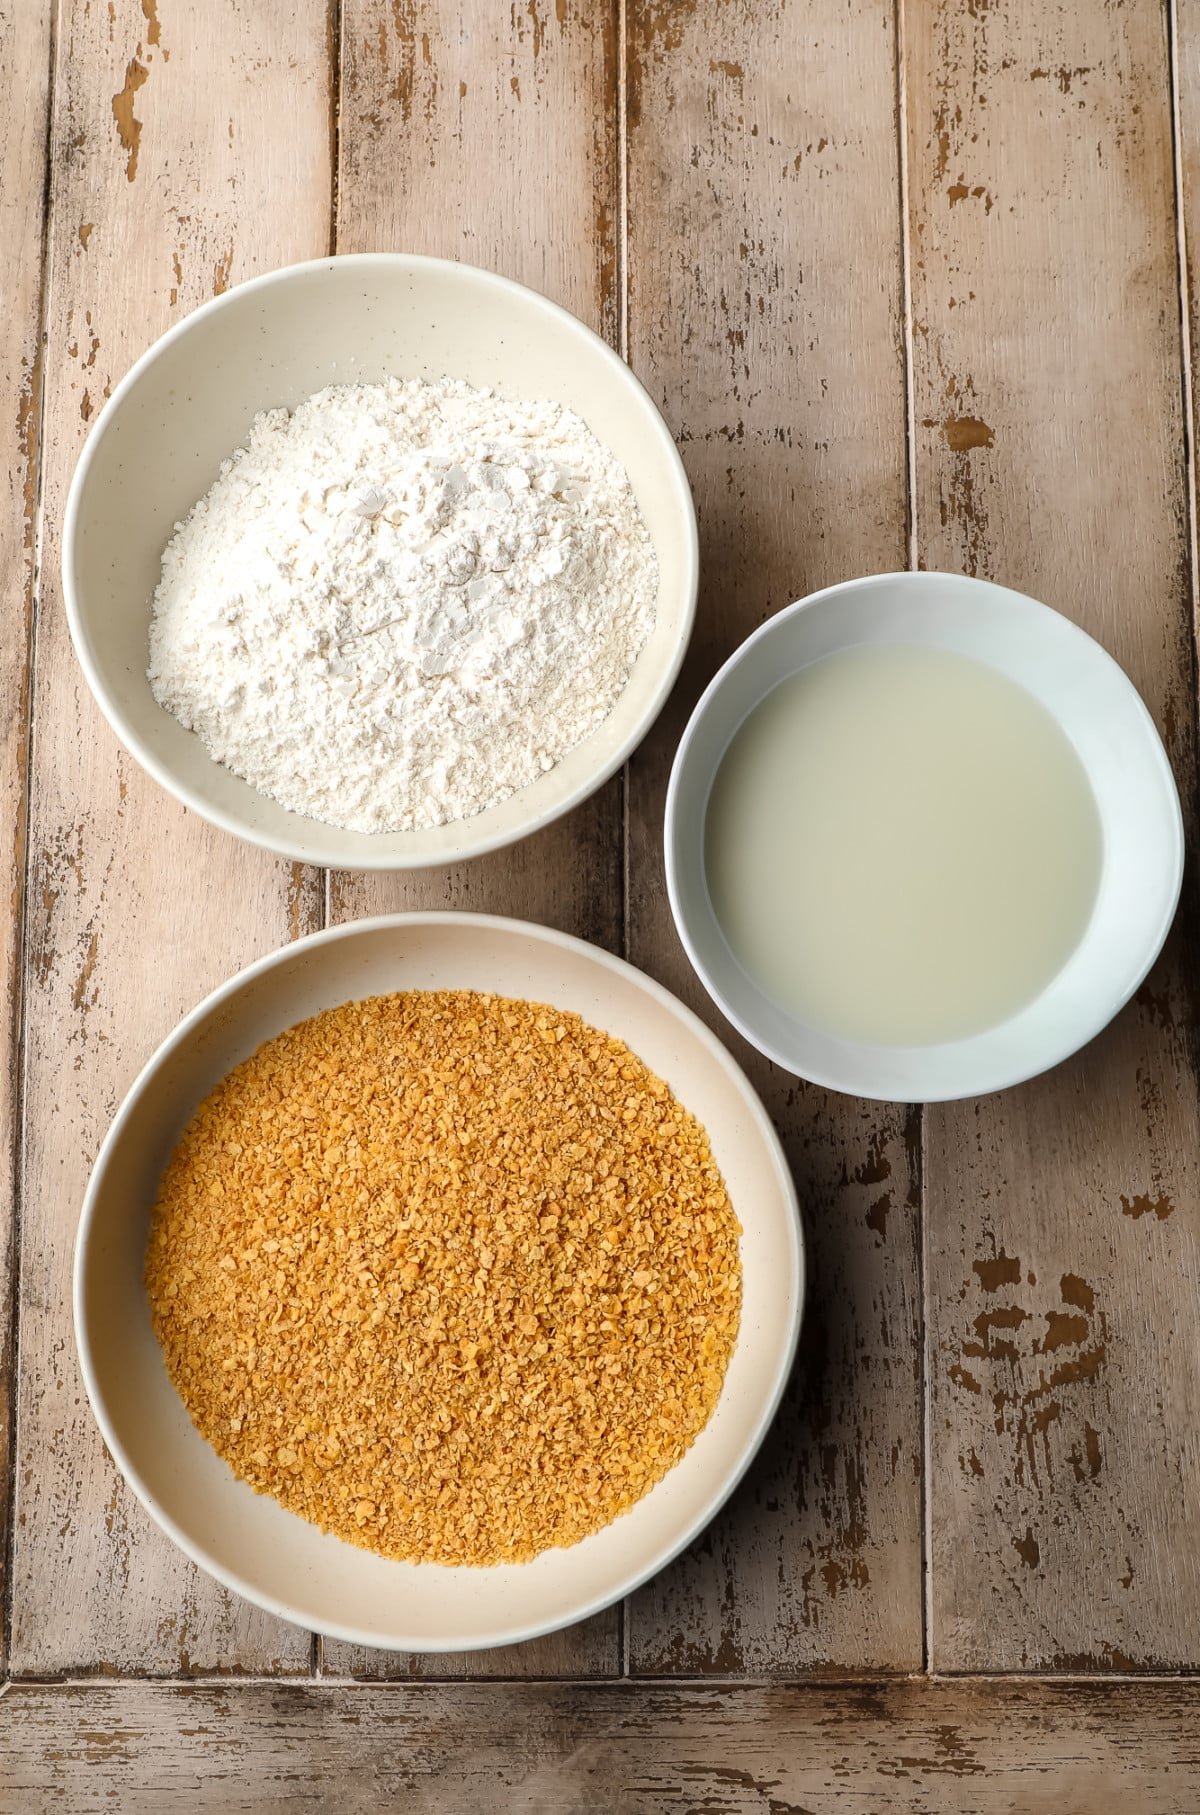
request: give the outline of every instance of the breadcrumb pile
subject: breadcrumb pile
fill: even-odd
[[[741,1302],[740,1229],[702,1127],[626,1046],[571,1014],[525,1001],[458,991],[404,993],[349,1003],[292,1027],[230,1073],[197,1111],[164,1173],[152,1218],[144,1276],[169,1373],[198,1429],[245,1482],[326,1531],[392,1558],[478,1566],[525,1559],[576,1542],[630,1508],[682,1457],[713,1412],[737,1333]]]

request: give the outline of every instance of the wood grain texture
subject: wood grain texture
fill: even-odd
[[[68,641],[58,579],[58,537],[68,481],[88,424],[134,356],[192,305],[254,271],[326,249],[330,209],[328,55],[325,3],[191,6],[124,0],[110,6],[64,6],[57,54],[45,390],[45,523],[36,660],[28,918],[26,1139],[20,1286],[18,1441],[11,1664],[15,1673],[307,1668],[309,1637],[262,1616],[194,1570],[138,1509],[105,1455],[75,1368],[69,1293],[72,1242],[88,1167],[126,1084],[180,1015],[232,970],[314,922],[320,897],[310,881],[188,817],[120,752],[92,702]]]
[[[392,1652],[326,1638],[319,1639],[319,1673],[324,1678],[352,1677],[363,1683],[442,1681],[536,1681],[599,1680],[620,1675],[620,1610],[610,1609],[587,1620],[540,1638],[481,1651],[454,1653],[418,1653]]]
[[[1116,1024],[1077,1060],[1017,1091],[929,1112],[926,1123],[926,1218],[929,1247],[932,1661],[937,1669],[1195,1666],[1200,1659],[1200,1355],[1195,1339],[1200,1217],[1200,1123],[1194,1043],[1195,892],[1191,887],[1168,953]],[[1167,20],[1156,0],[1109,6],[939,3],[907,9],[919,542],[924,563],[985,574],[1041,596],[1089,629],[1130,672],[1164,733],[1195,838],[1194,695]]]
[[[1200,330],[1200,246],[1200,0],[1174,0],[1169,12],[1174,25],[1174,57],[1175,99],[1178,111],[1177,154],[1177,177],[1180,191],[1182,236],[1185,259],[1186,293],[1191,358],[1194,363]],[[1186,401],[1190,411],[1194,450],[1196,429],[1200,420],[1200,399],[1193,372],[1189,373],[1192,393]],[[1194,575],[1193,597],[1200,596]],[[1196,498],[1191,499],[1195,513]]]
[[[5,627],[0,643],[0,860],[8,912],[0,942],[0,1191],[0,1672],[5,1667],[7,1642],[7,1540],[11,1487],[9,1460],[13,1447],[16,1357],[14,1309],[19,1098],[20,1002],[30,690],[42,365],[39,352],[52,5],[0,5],[0,60],[17,103],[0,112],[0,265],[12,278],[0,326],[0,620]]]
[[[782,1132],[796,1176],[810,1247],[810,1299],[796,1380],[763,1453],[729,1509],[682,1561],[641,1592],[630,1608],[631,1659],[635,1671],[786,1672],[823,1667],[909,1669],[921,1663],[918,1122],[903,1109],[861,1104],[802,1084],[752,1055],[703,999],[672,928],[660,861],[663,796],[676,739],[698,692],[736,643],[771,613],[818,585],[906,563],[906,488],[894,42],[891,5],[872,0],[737,8],[711,3],[634,7],[630,15],[629,340],[631,361],[675,429],[696,495],[701,533],[701,597],[697,631],[684,678],[659,727],[629,767],[629,956],[702,1011],[747,1067]]]
[[[176,1802],[195,1815],[263,1815],[299,1807],[371,1815],[402,1808],[406,1815],[728,1815],[1035,1815],[1191,1815],[1200,1800],[1200,1696],[1194,1685],[1176,1681],[1144,1685],[897,1681],[886,1687],[447,1686],[140,1685],[10,1689],[0,1716],[0,1810],[6,1815],[156,1814]]]
[[[461,258],[529,283],[563,304],[611,340],[617,328],[616,4],[587,8],[532,0],[528,6],[347,0],[343,7],[337,245],[339,252],[391,249]],[[450,907],[519,915],[619,949],[622,907],[622,794],[617,779],[564,820],[512,849],[468,864],[405,876],[331,875],[328,912],[331,922],[410,907]],[[619,1613],[614,1610],[540,1642],[485,1653],[417,1659],[326,1642],[322,1654],[326,1669],[367,1675],[590,1675],[618,1669]]]

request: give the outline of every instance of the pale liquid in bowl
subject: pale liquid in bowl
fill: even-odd
[[[956,653],[912,646],[866,645],[836,653],[781,682],[739,727],[720,765],[706,812],[705,862],[712,906],[735,958],[768,996],[806,1023],[841,1038],[891,1046],[932,1044],[980,1033],[1025,1007],[1059,972],[1085,932],[1098,890],[1104,848],[1098,810],[1081,760],[1051,714],[1024,688],[986,665]]]

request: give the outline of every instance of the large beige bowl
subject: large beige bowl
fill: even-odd
[[[359,1643],[415,1651],[472,1649],[522,1640],[579,1620],[623,1596],[658,1570],[704,1527],[743,1473],[772,1419],[792,1362],[804,1298],[802,1240],[793,1187],[776,1135],[748,1081],[713,1035],[661,987],[610,955],[566,936],[518,921],[459,914],[412,914],[350,924],[293,944],[250,967],[203,1002],[165,1042],[129,1091],[96,1162],[84,1205],[75,1262],[75,1322],[83,1376],[101,1431],[118,1466],[162,1529],[206,1570],[265,1609],[297,1624]],[[744,1297],[738,1338],[715,1413],[686,1456],[643,1500],[605,1529],[569,1549],[547,1551],[530,1563],[476,1569],[391,1562],[325,1534],[240,1482],[194,1428],[171,1383],[152,1329],[142,1273],[149,1212],[164,1161],[197,1104],[230,1068],[287,1025],[347,1000],[388,991],[434,987],[476,988],[545,1001],[578,1013],[626,1042],[704,1123],[741,1223]]]
[[[397,254],[363,254],[295,265],[244,284],[200,308],[163,336],[130,370],[98,417],[74,475],[64,523],[63,576],[70,631],[87,680],[117,736],[159,783],[207,820],[294,861],[359,869],[403,869],[453,861],[509,844],[571,809],[613,773],[647,733],[671,689],[691,634],[697,583],[697,531],[690,489],[670,433],[646,392],[615,353],[579,321],[535,292],[482,270],[448,261]],[[210,487],[224,458],[244,442],[255,415],[268,407],[293,406],[328,384],[448,374],[516,396],[550,398],[572,407],[624,463],[657,553],[660,576],[655,627],[610,717],[551,771],[483,814],[431,830],[373,835],[336,829],[280,807],[211,759],[201,741],[155,703],[146,675],[151,602],[173,526]]]

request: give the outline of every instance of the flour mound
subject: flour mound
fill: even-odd
[[[201,738],[214,759],[289,809],[336,826],[371,833],[427,828],[476,815],[550,769],[609,715],[653,626],[658,576],[654,552],[624,469],[573,412],[547,401],[514,401],[451,379],[329,387],[294,409],[266,411],[167,544],[154,602],[148,675],[156,701]]]

